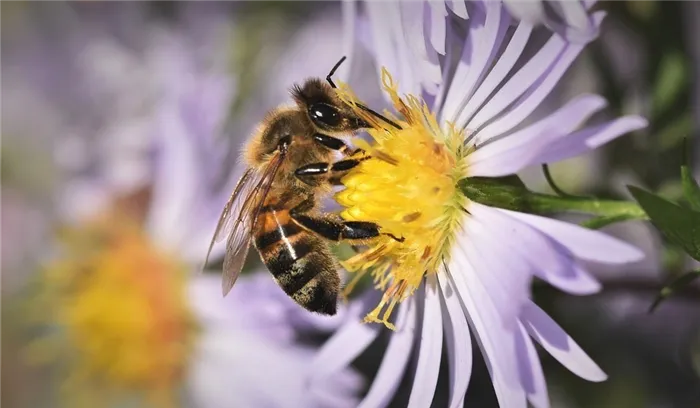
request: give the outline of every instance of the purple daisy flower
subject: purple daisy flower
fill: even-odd
[[[468,199],[458,184],[468,179],[508,176],[530,166],[561,160],[590,151],[626,133],[647,126],[644,117],[628,116],[595,125],[587,121],[606,104],[599,95],[580,95],[553,112],[535,112],[585,46],[585,42],[571,42],[561,35],[538,31],[529,21],[516,21],[500,1],[458,2],[366,2],[354,28],[376,57],[386,94],[401,116],[390,118],[400,126],[393,126],[357,109],[356,113],[375,126],[369,132],[375,143],[357,142],[371,156],[342,179],[346,188],[335,197],[344,208],[343,219],[375,222],[388,234],[370,243],[368,249],[343,263],[359,277],[370,273],[384,294],[378,306],[367,315],[364,322],[380,322],[395,330],[362,407],[386,406],[393,397],[415,349],[417,359],[409,407],[429,407],[433,398],[445,340],[450,374],[450,407],[462,406],[471,375],[473,346],[479,347],[486,362],[501,407],[550,406],[546,385],[535,342],[576,375],[591,381],[606,380],[606,374],[547,313],[530,300],[530,283],[535,276],[570,294],[583,295],[597,292],[601,285],[586,270],[584,263],[625,264],[644,257],[638,249],[603,233],[549,218],[487,206]],[[376,338],[383,326],[350,320],[327,342],[316,358],[316,379],[346,366]],[[357,101],[349,89],[341,87],[340,93],[352,107]],[[598,11],[590,16],[596,33],[604,15]],[[395,306],[398,310],[395,321],[390,321]],[[426,103],[412,95],[422,95]]]

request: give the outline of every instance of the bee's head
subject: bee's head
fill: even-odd
[[[302,86],[295,86],[292,90],[292,95],[300,109],[306,112],[310,121],[319,132],[332,135],[342,135],[350,133],[369,126],[365,121],[356,116],[348,106],[337,97],[334,90],[327,84],[316,78],[307,80]]]

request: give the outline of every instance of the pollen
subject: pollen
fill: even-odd
[[[35,363],[55,363],[67,369],[61,385],[67,406],[104,406],[104,395],[135,396],[145,398],[149,406],[166,407],[173,406],[191,348],[195,327],[185,299],[184,268],[172,257],[159,251],[148,238],[140,226],[127,220],[104,218],[62,234],[60,255],[49,264],[42,275],[39,294],[34,310],[41,312],[38,319],[53,330],[29,345],[27,356]]]
[[[362,109],[352,91],[343,84],[338,91],[339,96],[363,119],[373,126],[368,130],[372,143],[358,138],[355,143],[367,157],[341,180],[345,188],[334,197],[342,207],[341,218],[350,221],[369,221],[379,224],[381,235],[365,242],[365,250],[344,261],[343,265],[348,271],[356,274],[346,288],[346,295],[362,277],[370,273],[377,288],[385,292],[379,305],[365,317],[365,321],[382,323],[394,330],[389,320],[395,305],[413,294],[427,274],[436,273],[442,261],[448,259],[455,233],[463,216],[466,199],[457,186],[457,182],[466,176],[466,153],[462,145],[465,136],[448,122],[441,128],[423,101],[411,95],[401,98],[389,72],[382,70],[383,88],[391,98],[399,118],[385,111],[384,115],[398,126],[394,126]]]

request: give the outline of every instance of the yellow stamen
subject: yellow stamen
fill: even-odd
[[[173,407],[191,347],[195,328],[185,298],[184,269],[171,257],[155,248],[139,225],[130,220],[108,217],[65,233],[61,256],[49,265],[42,276],[41,293],[34,306],[43,321],[57,329],[51,334],[40,338],[27,349],[29,358],[40,356],[43,362],[58,362],[62,358],[68,358],[68,371],[62,382],[68,406],[104,406],[104,395],[140,395],[146,398],[150,406]]]
[[[342,83],[338,91],[339,97],[351,106],[356,114],[373,126],[368,132],[375,142],[371,144],[358,138],[356,145],[364,150],[370,157],[352,170],[341,180],[346,188],[334,196],[344,208],[340,216],[347,220],[376,222],[381,228],[382,236],[368,241],[368,249],[343,262],[347,270],[362,275],[372,268],[376,287],[385,292],[378,306],[366,316],[365,321],[380,322],[393,329],[389,319],[396,304],[414,293],[426,274],[436,273],[443,259],[447,259],[454,235],[463,217],[466,199],[457,187],[457,182],[466,176],[466,151],[463,147],[464,133],[448,123],[444,132],[425,103],[412,95],[401,98],[389,73],[383,68],[382,73],[383,88],[391,97],[400,119],[385,111],[385,116],[399,125],[398,129],[358,107],[358,100],[346,85]],[[353,288],[356,278],[347,288]],[[404,238],[401,242],[393,237]]]

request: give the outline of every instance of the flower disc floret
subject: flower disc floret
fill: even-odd
[[[346,269],[357,274],[346,290],[350,290],[361,277],[371,270],[376,286],[385,293],[380,304],[366,317],[366,321],[381,322],[393,329],[389,319],[396,303],[411,295],[419,286],[424,276],[437,272],[440,263],[448,257],[456,229],[464,214],[465,198],[457,186],[458,181],[466,176],[465,152],[462,143],[464,135],[449,124],[442,130],[424,102],[411,95],[401,98],[389,73],[383,69],[382,78],[384,88],[389,94],[400,117],[384,114],[398,126],[394,126],[358,107],[358,101],[347,87],[341,86],[338,92],[341,98],[354,108],[355,113],[372,126],[368,131],[373,143],[358,138],[355,143],[368,157],[341,179],[345,189],[335,195],[337,202],[344,207],[340,217],[350,221],[370,221],[379,225],[383,235],[367,242],[369,248],[342,263]]]

